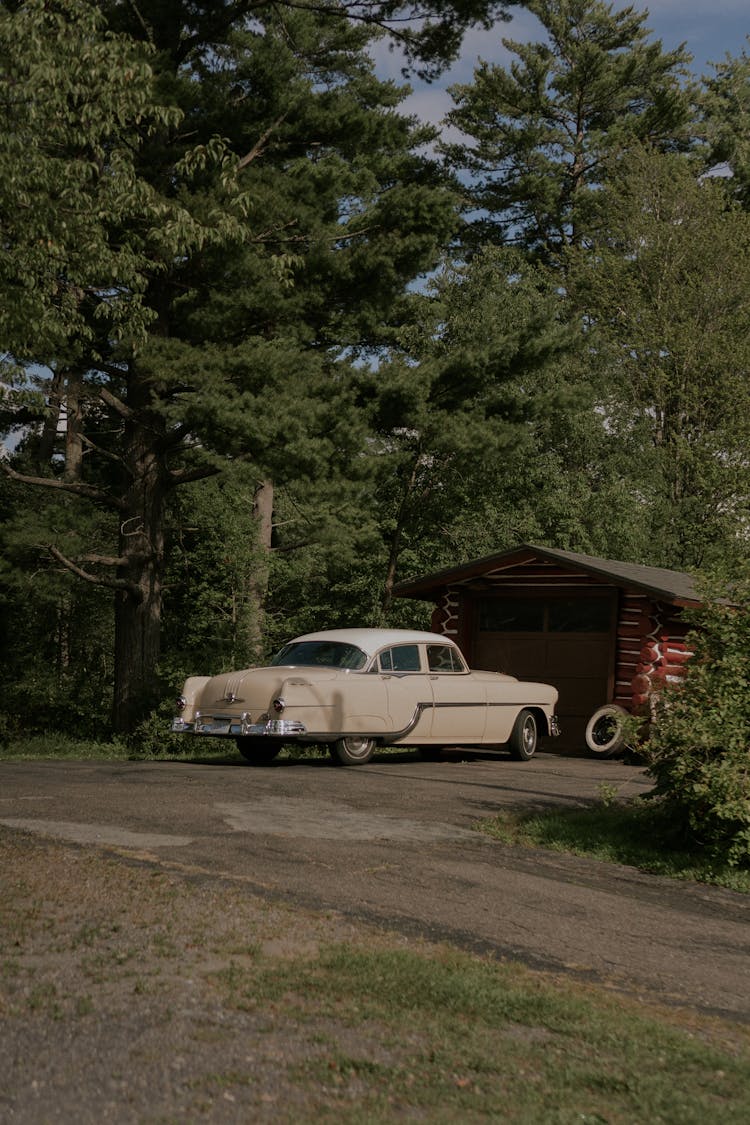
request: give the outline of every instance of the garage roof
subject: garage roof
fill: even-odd
[[[687,606],[701,603],[694,578],[689,573],[600,558],[573,552],[528,544],[523,544],[510,550],[484,557],[456,567],[448,568],[417,578],[397,583],[394,589],[395,596],[431,599],[439,590],[449,586],[467,584],[475,579],[540,559],[557,564],[573,571],[585,572],[592,576],[624,588],[645,592],[670,603]]]

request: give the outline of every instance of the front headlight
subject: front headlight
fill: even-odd
[[[284,711],[286,704],[283,698],[280,697],[273,700],[272,705],[274,710],[277,714],[281,714]]]
[[[180,714],[184,711],[187,706],[187,700],[182,694],[176,698],[175,705],[177,713]]]

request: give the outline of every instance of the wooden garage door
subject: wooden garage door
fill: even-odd
[[[583,749],[586,722],[595,709],[608,700],[614,650],[616,600],[613,593],[607,592],[572,596],[497,596],[480,599],[476,612],[472,663],[474,667],[506,672],[519,678],[552,683],[561,693],[557,708],[563,734],[554,746],[560,749]]]

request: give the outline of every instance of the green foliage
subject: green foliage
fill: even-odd
[[[390,599],[397,579],[490,553],[520,540],[672,567],[743,556],[750,437],[747,215],[727,202],[747,195],[747,54],[718,66],[691,118],[684,54],[649,41],[644,14],[591,0],[531,0],[548,42],[512,45],[513,68],[479,66],[473,84],[456,88],[454,119],[470,140],[448,154],[461,183],[427,153],[437,131],[400,111],[407,88],[378,80],[369,49],[407,14],[406,63],[434,71],[450,58],[465,28],[506,11],[493,0],[437,0],[426,16],[408,1],[380,0],[366,10],[264,3],[135,5],[123,0],[29,0],[0,8],[0,326],[3,342],[0,430],[19,433],[0,493],[0,687],[11,724],[99,735],[114,696],[119,727],[136,726],[152,692],[169,700],[182,675],[254,663],[298,631],[347,624],[428,624],[430,605]],[[262,538],[252,504],[259,481],[274,489],[273,529]],[[695,165],[640,149],[680,150],[688,133],[701,139]],[[728,160],[735,179],[701,184],[695,169]],[[460,201],[485,209],[474,232],[457,228]],[[429,293],[409,286],[444,263]],[[445,262],[452,244],[471,251],[471,261]]]
[[[27,506],[19,486],[2,480],[0,484],[0,642],[0,694],[6,715],[25,733],[61,732],[80,737],[103,737],[109,732],[113,663],[113,628],[110,593],[83,582],[72,583],[46,551],[39,553],[54,526],[61,543],[99,542],[113,531],[106,518],[91,510],[86,517],[63,500]]]
[[[157,6],[143,16],[130,4],[32,3],[4,17],[5,57],[15,83],[11,92],[28,110],[29,153],[38,155],[36,226],[9,238],[3,293],[35,267],[27,247],[57,241],[44,293],[56,332],[11,337],[18,394],[6,401],[8,425],[27,426],[25,441],[7,471],[17,485],[65,497],[79,512],[72,536],[52,516],[37,538],[69,572],[116,592],[114,722],[123,731],[136,724],[157,684],[164,580],[168,566],[167,516],[180,510],[173,491],[239,461],[294,495],[304,494],[305,544],[325,542],[351,502],[329,503],[333,490],[348,498],[358,486],[366,439],[351,394],[353,356],[392,337],[405,286],[433,264],[456,223],[453,191],[434,163],[419,151],[434,134],[397,110],[407,91],[377,79],[367,48],[376,28],[333,12],[233,6],[231,12],[173,11]],[[95,215],[88,244],[79,222],[64,240],[57,229],[68,220],[54,185],[70,183],[79,215]],[[13,148],[4,156],[9,175],[0,187],[0,207],[28,216],[30,199],[14,197]],[[50,139],[42,122],[33,47],[38,39],[51,84],[39,83],[55,119]],[[109,543],[88,532],[91,503],[112,514]],[[209,575],[197,586],[206,621],[225,608],[223,583],[212,606]],[[231,637],[222,627],[219,662],[244,655],[241,624]],[[235,518],[230,528],[245,589],[252,580]],[[70,315],[51,299],[60,291],[77,295]],[[93,123],[83,137],[69,100]],[[218,548],[226,507],[219,506],[213,541]],[[253,517],[246,507],[245,539],[254,543]],[[255,580],[257,604],[263,587],[261,558]],[[167,666],[183,662],[179,649],[167,653]],[[94,188],[78,166],[85,157]],[[6,144],[19,136],[8,122]],[[33,309],[16,321],[34,324]],[[77,58],[81,41],[90,69]],[[318,484],[325,498],[310,495]]]
[[[0,209],[3,237],[0,252],[0,327],[5,348],[16,355],[46,359],[50,352],[70,354],[73,339],[83,337],[91,344],[103,327],[115,338],[141,339],[155,312],[143,302],[150,243],[158,238],[167,254],[176,252],[181,218],[137,174],[134,155],[154,129],[175,126],[179,116],[175,108],[159,104],[153,96],[153,51],[123,36],[106,34],[101,14],[86,0],[30,0],[0,11]],[[113,237],[112,222],[139,227],[139,239]]]
[[[378,520],[388,553],[383,611],[390,615],[389,583],[397,567],[400,575],[455,562],[457,549],[465,557],[478,553],[471,521],[485,497],[503,497],[513,465],[532,449],[535,424],[551,417],[568,395],[568,388],[554,378],[574,342],[574,334],[566,325],[554,276],[510,249],[489,247],[466,264],[445,269],[435,280],[429,294],[415,299],[411,323],[401,330],[398,349],[360,378],[360,399],[373,431],[369,457],[375,472]]]
[[[734,605],[711,599],[694,617],[696,629],[689,639],[695,653],[688,666],[685,682],[663,693],[643,752],[655,782],[655,793],[669,811],[676,832],[683,840],[702,846],[708,855],[722,857],[733,865],[750,867],[750,578],[746,575],[726,587]]]
[[[740,536],[750,482],[746,454],[750,433],[750,289],[747,282],[750,257],[750,216],[727,201],[725,181],[700,178],[694,165],[683,157],[634,148],[610,169],[605,222],[600,229],[592,253],[575,255],[568,277],[576,300],[589,319],[591,346],[608,381],[609,396],[603,404],[612,440],[637,441],[635,465],[650,493],[653,563],[686,568],[714,564],[729,550],[740,557],[746,549]]]
[[[660,41],[648,42],[647,13],[635,11],[632,6],[616,11],[601,0],[530,0],[526,5],[546,30],[547,41],[524,43],[503,39],[503,45],[517,57],[509,68],[480,61],[471,84],[452,87],[456,107],[447,119],[471,140],[446,147],[451,164],[475,177],[469,192],[470,206],[481,210],[468,232],[472,245],[488,240],[518,242],[535,253],[557,261],[562,248],[583,242],[598,211],[599,191],[605,172],[601,161],[608,151],[626,151],[638,139],[669,147],[688,135],[689,101],[680,81],[686,77],[688,57],[682,49],[664,53]]]
[[[730,189],[746,210],[750,209],[750,57],[744,48],[736,57],[726,56],[722,62],[713,64],[713,74],[705,78],[698,96],[698,131],[705,146],[702,155],[707,168],[727,166],[733,176]]]
[[[48,760],[73,760],[77,761],[94,760],[116,760],[129,758],[129,752],[125,742],[117,740],[105,741],[97,738],[93,735],[89,738],[48,730],[43,733],[25,733],[14,729],[5,740],[0,739],[0,756],[5,760],[41,761]]]

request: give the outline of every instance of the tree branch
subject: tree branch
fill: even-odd
[[[211,477],[218,474],[221,470],[219,468],[210,466],[206,466],[189,469],[175,470],[170,473],[170,482],[173,487],[177,487],[183,484]]]
[[[123,579],[101,577],[90,573],[84,570],[74,562],[66,557],[54,545],[48,544],[45,548],[59,564],[81,579],[95,585],[113,589],[125,590],[141,599],[141,590],[135,584]],[[89,561],[95,561],[98,556],[84,556]],[[111,559],[106,561],[106,566],[120,561]]]
[[[91,450],[99,454],[109,460],[114,462],[119,465],[128,468],[125,461],[121,456],[98,445],[83,433],[79,435],[79,440]]]
[[[89,563],[97,565],[101,565],[111,567],[116,567],[126,565],[127,559],[123,556],[116,557],[110,556],[105,556],[93,553],[78,556],[77,563]]]
[[[104,387],[100,387],[98,391],[99,396],[106,405],[113,409],[125,420],[131,420],[134,416],[134,412],[120,399]]]
[[[249,152],[238,161],[238,169],[244,168],[261,154],[268,140],[273,132],[283,123],[287,116],[286,112],[275,120],[265,131]]]
[[[7,476],[16,481],[23,484],[69,492],[75,495],[82,496],[111,508],[125,510],[125,502],[99,488],[80,482],[66,482],[56,478],[38,477],[18,472],[11,467],[6,460],[0,458],[0,468]]]

